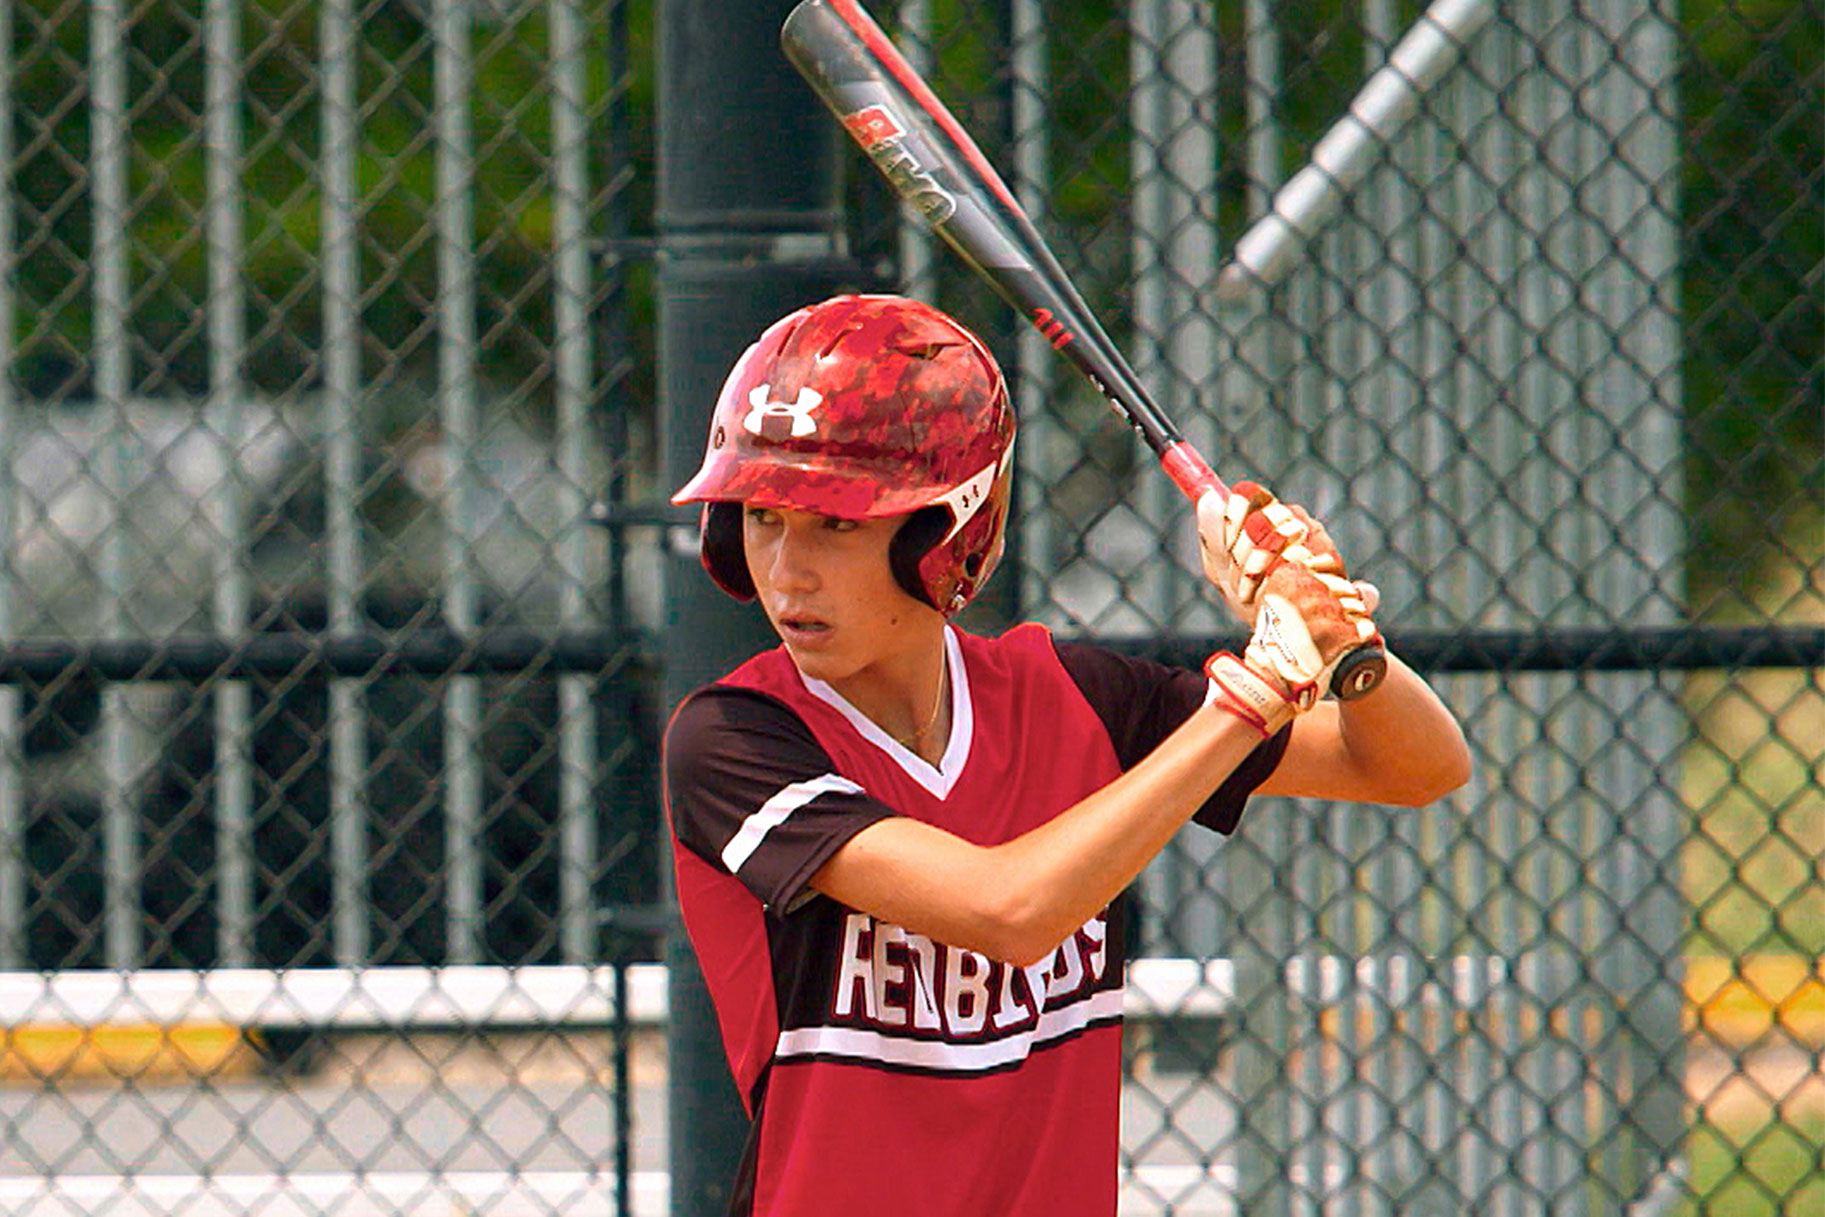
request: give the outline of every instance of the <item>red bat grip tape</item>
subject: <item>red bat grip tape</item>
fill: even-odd
[[[1159,455],[1163,469],[1189,500],[1195,503],[1206,493],[1213,491],[1221,496],[1227,496],[1228,488],[1203,458],[1188,442],[1180,441],[1167,446]]]

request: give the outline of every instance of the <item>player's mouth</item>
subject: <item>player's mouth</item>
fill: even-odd
[[[829,622],[813,616],[795,613],[783,613],[775,618],[776,626],[784,641],[793,646],[801,648],[815,648],[828,642],[835,629]]]

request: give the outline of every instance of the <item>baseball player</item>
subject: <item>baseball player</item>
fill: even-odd
[[[1198,504],[1205,571],[1253,634],[1242,655],[1218,654],[1201,673],[1130,659],[1026,625],[993,639],[969,636],[947,623],[987,580],[1003,548],[1015,423],[1002,375],[981,341],[940,311],[898,296],[841,296],[774,323],[738,361],[720,392],[703,467],[673,501],[702,503],[702,562],[724,590],[759,602],[782,643],[683,700],[666,731],[665,781],[680,906],[715,1005],[731,1069],[753,1123],[730,1211],[743,1217],[1108,1217],[1116,1211],[1125,889],[1187,820],[1229,834],[1251,792],[1412,805],[1434,800],[1467,780],[1469,755],[1456,721],[1425,683],[1393,656],[1381,687],[1346,704],[1317,697],[1338,658],[1376,633],[1373,591],[1350,580],[1322,525],[1249,483]]]

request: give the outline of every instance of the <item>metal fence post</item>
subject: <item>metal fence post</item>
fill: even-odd
[[[733,361],[770,321],[836,287],[841,246],[835,126],[778,51],[778,31],[792,0],[671,0],[660,8],[658,231],[660,245],[658,370],[662,493],[683,483],[698,466],[715,394]],[[671,1211],[681,1217],[723,1213],[745,1137],[745,1124],[723,1056],[714,1014],[681,924],[674,919],[664,952],[669,969],[668,1091]],[[758,611],[736,605],[716,590],[698,567],[690,513],[680,513],[665,546],[664,702],[668,709],[693,688],[718,677],[772,640]]]

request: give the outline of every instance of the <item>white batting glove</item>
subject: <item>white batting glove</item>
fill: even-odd
[[[1255,624],[1258,592],[1265,577],[1283,558],[1289,548],[1303,541],[1307,531],[1306,521],[1255,482],[1238,482],[1225,497],[1212,492],[1201,497],[1195,505],[1203,571],[1241,623],[1251,627]]]
[[[1207,703],[1217,702],[1268,737],[1294,717],[1309,710],[1330,687],[1332,676],[1342,659],[1361,645],[1377,642],[1381,635],[1369,615],[1368,598],[1357,584],[1341,575],[1322,575],[1290,557],[1270,569],[1255,598],[1256,626],[1241,658],[1224,651],[1212,657],[1204,667],[1210,682]]]

